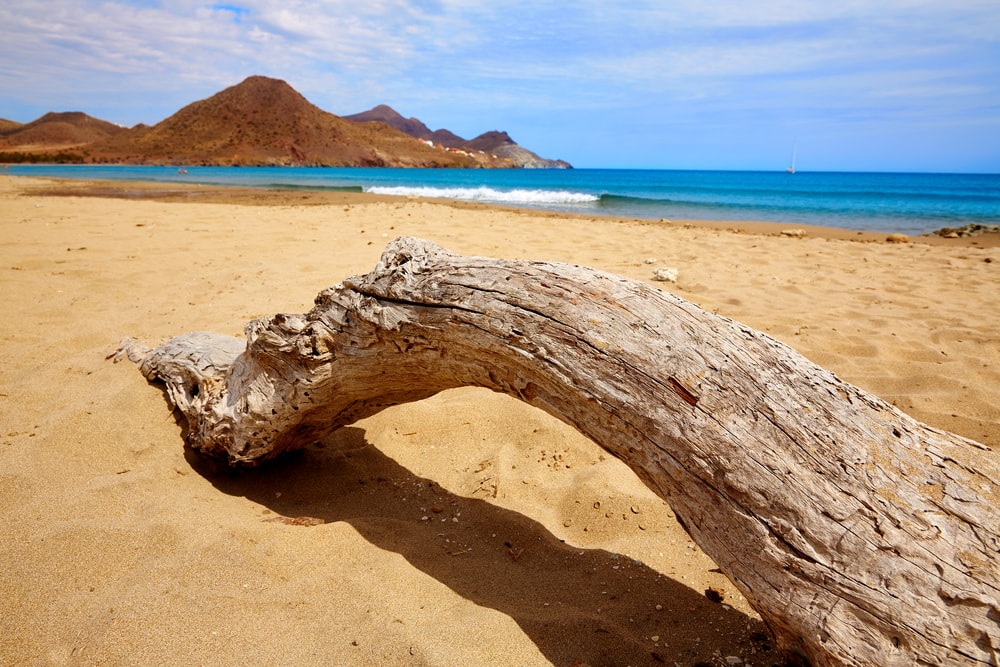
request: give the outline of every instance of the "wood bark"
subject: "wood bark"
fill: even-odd
[[[422,399],[448,388],[471,385],[510,394],[569,423],[624,462],[668,503],[696,542],[745,595],[784,648],[818,665],[997,665],[1000,640],[1000,575],[998,571],[1000,468],[979,452],[985,446],[917,422],[887,403],[843,381],[772,338],[642,283],[574,265],[457,256],[417,238],[392,241],[374,270],[321,292],[307,315],[280,314],[248,323],[245,340],[205,332],[180,336],[152,350],[134,343],[122,347],[150,380],[164,381],[170,401],[187,417],[189,446],[238,466],[254,465],[282,452],[306,446],[333,430],[396,404]]]

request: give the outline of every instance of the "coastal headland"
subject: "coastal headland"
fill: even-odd
[[[618,462],[560,422],[504,396],[467,388],[383,411],[266,470],[236,477],[185,451],[182,430],[161,392],[134,369],[104,359],[124,336],[155,344],[179,333],[202,330],[238,335],[249,319],[280,312],[305,312],[319,290],[372,268],[388,240],[402,235],[424,237],[459,253],[584,264],[643,281],[671,268],[675,280],[652,283],[781,340],[844,379],[891,402],[920,421],[1000,447],[1000,351],[997,235],[888,241],[886,235],[788,225],[640,221],[518,210],[477,204],[359,194],[0,177],[0,274],[5,316],[0,323],[0,545],[0,657],[13,664],[557,664],[772,664],[777,661],[762,624],[736,590],[690,540],[664,503]]]
[[[571,168],[566,161],[546,159],[519,145],[505,132],[487,131],[469,141],[443,129],[432,132],[416,118],[406,119],[386,105],[344,118],[318,108],[283,80],[260,76],[252,76],[205,99],[192,102],[155,125],[140,124],[127,128],[77,112],[51,112],[24,124],[0,118],[0,162],[245,166],[336,166],[454,168]]]

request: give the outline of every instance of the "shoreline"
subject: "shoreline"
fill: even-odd
[[[105,197],[123,199],[149,199],[159,201],[182,201],[264,206],[283,206],[350,205],[370,203],[408,201],[423,201],[469,210],[493,209],[524,215],[562,219],[593,220],[640,225],[687,226],[766,236],[784,235],[799,238],[807,237],[868,243],[899,242],[918,243],[937,246],[962,247],[966,246],[987,248],[1000,247],[1000,232],[948,238],[933,232],[916,236],[826,226],[762,221],[732,221],[634,218],[611,215],[606,216],[440,198],[375,194],[359,192],[173,183],[136,180],[75,179],[44,176],[23,176],[0,173],[0,176],[55,183],[51,188],[37,187],[35,194],[53,196]]]

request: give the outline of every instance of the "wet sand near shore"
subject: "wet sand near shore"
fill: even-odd
[[[304,206],[347,205],[405,200],[433,202],[468,210],[496,209],[527,215],[565,219],[596,219],[591,215],[520,208],[465,201],[416,197],[398,197],[355,192],[267,188],[257,188],[151,182],[70,180],[61,179],[38,188],[35,194],[51,196],[81,196],[169,201],[195,201],[205,203],[226,203],[263,206],[288,205]],[[893,234],[811,225],[798,225],[761,221],[664,220],[629,218],[597,217],[599,219],[649,225],[668,224],[764,235],[778,235],[872,242],[883,242]],[[931,245],[987,247],[1000,247],[1000,233],[983,234],[948,238],[933,233],[908,238],[906,242],[917,242]]]

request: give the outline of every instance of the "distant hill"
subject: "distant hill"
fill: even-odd
[[[421,138],[432,141],[435,145],[441,145],[450,148],[458,148],[467,143],[465,139],[445,129],[439,129]]]
[[[205,99],[190,104],[154,126],[140,124],[128,129],[77,112],[49,113],[27,125],[0,119],[0,158],[9,161],[78,161],[94,163],[248,165],[440,167],[475,167],[498,168],[550,166],[570,166],[564,162],[545,160],[518,146],[504,133],[487,133],[469,142],[446,130],[431,131],[416,118],[406,119],[385,104],[345,119],[318,108],[282,80],[253,75],[242,82]]]
[[[344,119],[359,122],[376,122],[383,123],[417,138],[448,148],[482,152],[511,160],[517,167],[532,168],[571,168],[569,164],[561,160],[547,160],[515,143],[506,132],[493,131],[482,134],[471,140],[466,140],[448,130],[440,129],[433,132],[421,121],[415,118],[406,118],[390,107],[383,104],[361,113],[345,116]]]
[[[6,119],[0,118],[0,138],[7,133],[11,132],[22,126],[22,124],[18,122]]]
[[[536,154],[520,146],[505,132],[491,131],[480,135],[466,143],[465,147],[475,150],[482,151],[496,155],[501,158],[509,159],[524,168],[571,168],[569,164],[561,160],[549,160],[540,157]]]
[[[346,116],[342,118],[355,122],[381,122],[416,138],[449,148],[461,148],[468,141],[444,128],[432,132],[423,122],[415,118],[405,118],[390,106],[382,104],[377,106],[370,110],[356,114]]]
[[[0,121],[0,148],[14,147],[22,151],[45,150],[78,147],[94,143],[125,131],[122,127],[109,122],[94,118],[82,112],[50,112],[36,120],[26,124],[21,124],[10,121]]]
[[[504,160],[492,158],[480,160],[440,150],[386,125],[378,126],[350,122],[316,107],[284,81],[260,76],[253,76],[206,99],[192,103],[158,124],[150,127],[138,127],[89,147],[90,160],[105,162],[249,165],[453,167],[504,166]]]
[[[422,139],[431,134],[431,130],[426,125],[416,118],[405,118],[388,105],[381,104],[370,110],[357,114],[342,116],[346,120],[357,122],[382,122],[411,136]]]

